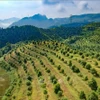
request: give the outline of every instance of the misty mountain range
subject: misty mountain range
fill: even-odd
[[[35,26],[39,28],[49,28],[53,26],[58,26],[63,25],[68,26],[68,24],[75,23],[76,23],[76,24],[72,24],[76,26],[77,24],[77,22],[79,26],[80,25],[79,23],[84,23],[82,24],[93,22],[100,22],[100,13],[96,14],[89,14],[75,15],[70,16],[72,17],[66,18],[68,17],[64,18],[54,18],[56,19],[51,18],[47,18],[45,15],[37,14],[30,17],[25,17],[21,19],[16,18],[12,18],[4,20],[0,20],[0,27],[1,27],[5,28],[9,26],[9,27],[16,26],[30,25]]]
[[[0,27],[2,28],[6,28],[13,23],[19,20],[19,18],[14,17],[12,18],[1,20],[0,21]]]

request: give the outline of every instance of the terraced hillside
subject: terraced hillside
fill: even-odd
[[[35,42],[23,43],[18,46],[15,50],[11,50],[8,54],[5,54],[3,58],[1,58],[0,62],[0,66],[6,70],[9,74],[11,79],[11,83],[2,100],[87,100],[85,99],[92,100],[100,100],[100,72],[100,60],[95,57],[97,56],[87,54],[76,50],[73,50],[67,46],[62,43],[59,43],[55,41],[51,42],[52,41],[45,41],[41,42]]]

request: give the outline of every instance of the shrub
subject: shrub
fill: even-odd
[[[90,70],[91,66],[92,65],[88,64],[86,65],[86,69]]]
[[[60,56],[57,58],[61,59],[61,56]]]
[[[96,67],[98,64],[98,62],[95,62]]]
[[[72,55],[69,57],[73,58],[73,55]]]
[[[91,89],[96,91],[98,87],[97,84],[96,80],[93,78],[88,82],[88,84]]]
[[[79,68],[75,67],[74,70],[74,72],[79,73],[80,72]]]
[[[28,89],[30,92],[32,90],[32,86],[29,86]]]
[[[39,70],[38,73],[38,77],[42,76],[42,74]]]
[[[15,97],[17,96],[13,96],[13,99],[17,98]]]
[[[82,55],[82,58],[84,58],[84,55]]]
[[[54,91],[57,95],[60,90],[61,92],[60,84],[56,84],[54,88]]]
[[[43,63],[40,59],[40,64],[43,65]]]
[[[93,68],[91,68],[90,72],[95,76],[97,76],[98,75],[96,70]]]
[[[64,61],[65,64],[67,64],[67,61]]]
[[[53,61],[53,59],[50,59],[51,64]]]
[[[61,72],[62,73],[64,74],[64,69],[62,69]]]
[[[80,72],[79,68],[78,68],[74,65],[70,68],[74,71],[73,72],[79,73]]]
[[[63,93],[62,91],[58,91],[58,96],[61,97]]]
[[[56,82],[57,84],[57,80],[55,76],[54,75],[50,76],[50,78],[51,82],[55,84]]]
[[[32,77],[30,76],[29,76],[26,78],[30,81],[32,81]]]
[[[86,66],[86,62],[85,61],[81,61],[81,63],[83,66],[84,68]]]
[[[87,81],[88,79],[88,77],[86,75],[84,78],[84,81]]]
[[[51,70],[47,69],[47,73],[50,73],[50,71]]]
[[[67,78],[67,81],[71,80],[70,79],[69,75]]]
[[[85,91],[81,91],[79,95],[79,98],[82,99],[86,100],[86,96],[84,92]]]
[[[31,84],[30,80],[29,82],[28,80],[26,83],[27,86],[30,86]]]
[[[42,92],[45,94],[47,94],[47,90],[46,89]]]
[[[31,96],[32,92],[28,91],[27,96]]]
[[[28,60],[24,59],[24,63],[27,63],[27,61]]]
[[[88,100],[98,100],[98,97],[96,93],[95,92],[92,92],[90,95],[89,93]]]
[[[72,66],[72,61],[70,59],[69,64],[69,66]]]
[[[59,71],[61,68],[60,64],[57,68]]]
[[[79,51],[79,55],[82,55],[84,53],[80,52]]]
[[[56,84],[57,83],[57,79],[53,79],[53,84]]]
[[[66,55],[69,56],[69,53]]]
[[[64,58],[63,58],[60,60],[64,61]]]

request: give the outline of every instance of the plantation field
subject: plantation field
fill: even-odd
[[[23,43],[19,45],[20,46],[15,49],[10,51],[8,54],[4,55],[3,60],[0,61],[0,63],[1,67],[5,69],[9,74],[11,78],[11,83],[3,98],[3,100],[87,100],[85,99],[92,100],[100,100],[100,60],[96,58],[94,54],[89,55],[89,54],[75,50],[72,49],[62,43],[59,43],[55,41],[53,42],[48,41],[44,41],[42,42],[35,42]],[[88,99],[94,97],[96,99]]]

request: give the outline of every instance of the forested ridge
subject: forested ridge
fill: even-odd
[[[31,40],[35,40],[39,41],[44,40],[49,40],[47,39],[51,40],[55,39],[58,40],[62,40],[67,38],[71,36],[74,36],[80,34],[81,30],[81,28],[79,27],[58,27],[50,29],[47,29],[37,28],[33,26],[23,26],[19,27],[15,26],[16,27],[13,27],[5,29],[0,29],[0,47],[6,46],[5,45],[7,42],[12,43],[16,43],[20,41]]]

